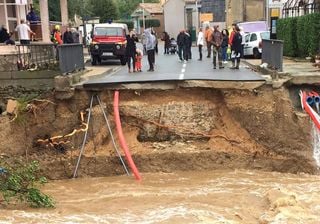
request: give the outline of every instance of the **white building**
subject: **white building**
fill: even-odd
[[[13,32],[15,28],[20,22],[21,19],[26,19],[26,16],[29,10],[29,6],[34,2],[31,0],[0,0],[0,26],[3,25],[6,27],[9,32]],[[41,31],[40,31],[43,43],[44,42],[50,42],[49,14],[48,7],[48,0],[40,0],[39,3],[40,9]],[[68,13],[67,0],[60,0],[61,16],[62,26],[68,26]]]
[[[26,0],[25,1],[21,0],[0,0],[0,25],[4,25],[8,30],[9,31],[14,31],[15,27],[16,27],[20,20],[20,18],[26,18],[27,12],[28,12],[28,8],[27,6],[29,2]]]
[[[200,25],[199,22],[199,11],[201,7],[201,5],[195,0],[167,0],[164,4],[163,6],[164,10],[164,15],[165,31],[170,35],[168,36],[176,38],[180,30],[185,29],[198,29]]]

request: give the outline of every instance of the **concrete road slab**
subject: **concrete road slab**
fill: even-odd
[[[193,59],[186,62],[179,62],[177,55],[157,55],[156,58],[155,72],[148,72],[149,69],[146,55],[143,58],[143,72],[128,73],[128,69],[127,66],[123,66],[120,71],[104,77],[86,82],[83,85],[84,88],[101,88],[105,86],[115,85],[119,84],[136,83],[156,82],[171,81],[197,80],[220,81],[266,81],[263,77],[257,73],[249,69],[245,66],[240,66],[240,70],[233,70],[229,68],[231,64],[224,64],[225,68],[223,69],[213,69],[213,65],[212,58],[205,58],[201,61],[197,61],[198,55],[195,47],[193,50]]]

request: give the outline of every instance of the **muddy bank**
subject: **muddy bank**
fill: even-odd
[[[180,170],[202,170],[243,168],[296,173],[300,172],[317,173],[316,165],[312,157],[312,153],[309,118],[295,107],[296,102],[292,101],[288,90],[284,88],[273,89],[267,85],[253,91],[249,90],[225,90],[192,88],[161,91],[153,90],[120,91],[120,111],[124,133],[137,166],[141,172],[170,172]],[[67,178],[71,176],[78,156],[84,133],[79,130],[84,127],[81,123],[80,112],[88,112],[90,93],[78,90],[70,100],[56,100],[53,95],[47,99],[54,103],[43,104],[36,113],[24,112],[22,122],[9,122],[9,116],[2,116],[0,122],[0,152],[2,159],[10,160],[14,158],[37,159],[42,163],[43,172],[51,178]],[[88,133],[88,138],[79,171],[79,176],[103,176],[123,174],[124,172],[113,148],[110,136],[107,130],[102,113],[98,105],[94,102],[92,118]],[[36,140],[54,136],[63,136],[76,129],[76,134],[70,137],[58,139],[62,144],[62,150],[46,144],[39,144]],[[113,125],[113,92],[105,90],[99,94]]]

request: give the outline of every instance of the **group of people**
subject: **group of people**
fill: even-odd
[[[128,73],[135,72],[141,72],[142,70],[142,61],[143,51],[136,47],[136,42],[138,42],[138,39],[134,31],[131,31],[126,37],[127,42],[126,49],[126,56],[128,68]],[[155,57],[157,46],[157,40],[156,36],[154,32],[151,28],[149,28],[144,31],[144,39],[143,44],[147,55],[149,67],[150,68],[146,71],[153,72],[154,70],[155,61]],[[132,67],[134,69],[131,69],[131,65]]]
[[[51,41],[56,44],[58,45],[65,44],[80,43],[80,38],[79,34],[75,28],[73,28],[67,27],[67,28],[63,35],[61,34],[60,27],[59,25],[55,25],[55,26],[51,34]]]
[[[228,48],[231,52],[230,56],[232,64],[231,69],[239,69],[240,59],[243,55],[244,39],[244,33],[237,24],[232,24],[232,31],[230,35],[227,29],[222,30],[222,33],[219,29],[219,26],[215,25],[212,30],[212,27],[207,26],[204,34],[200,28],[198,35],[197,44],[199,48],[199,60],[202,60],[202,48],[206,42],[207,49],[208,55],[207,53],[207,58],[211,58],[211,52],[213,56],[213,68],[216,69],[217,67],[217,61],[218,63],[219,69],[223,69],[225,67],[222,65],[228,63],[229,56],[228,55]]]

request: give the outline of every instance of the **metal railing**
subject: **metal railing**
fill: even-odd
[[[314,13],[316,12],[320,12],[320,4],[315,2],[310,2],[312,3],[295,0],[296,1],[288,1],[284,6],[282,10],[283,19],[284,18],[301,16]]]
[[[267,63],[269,68],[282,72],[283,70],[283,43],[285,43],[281,40],[277,40],[269,39],[271,40],[263,39],[262,42],[262,63]]]
[[[57,68],[58,63],[56,55],[56,49],[54,45],[52,44],[35,44],[33,43],[29,45],[22,45],[20,44],[16,45],[17,49],[17,69],[20,70],[26,70],[30,69],[39,70],[56,70]]]
[[[7,72],[29,70],[31,71],[36,70],[60,70],[61,73],[68,73],[79,70],[84,69],[84,63],[83,46],[80,44],[65,44],[57,46],[53,44],[32,43],[28,45],[24,45],[18,44],[9,52],[0,55],[0,72]]]

